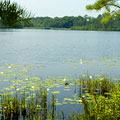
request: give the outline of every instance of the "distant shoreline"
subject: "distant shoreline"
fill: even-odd
[[[113,28],[113,30],[111,30],[108,28],[107,28],[103,30],[101,29],[103,28],[95,29],[81,29],[67,28],[49,28],[49,29],[38,27],[26,27],[22,28],[19,29],[36,29],[50,30],[70,30],[83,31],[120,31],[118,28],[118,30]],[[16,28],[18,29],[20,28]]]
[[[34,27],[30,27],[16,28],[2,28],[4,27],[0,28],[1,30],[14,29],[35,29],[48,30],[68,30],[73,31],[71,30],[80,31],[109,31],[114,32],[115,31],[119,32],[120,30],[120,29],[116,30],[118,29],[114,28],[111,30],[108,28],[107,28],[103,30],[102,28],[96,29],[81,29],[67,28],[48,28]]]
[[[108,22],[105,24],[101,23],[101,21],[103,17],[103,15],[98,15],[96,18],[92,17],[85,15],[87,16],[81,17],[83,16],[76,16],[78,17],[72,16],[56,17],[55,18],[47,17],[35,17],[31,18],[29,22],[26,23],[22,22],[17,25],[18,26],[12,27],[10,28],[19,29],[41,29],[52,30],[50,29],[55,30],[75,30],[92,31],[120,31],[120,20],[116,18],[117,19],[112,19]],[[0,28],[6,29],[9,27],[6,27],[0,23]]]

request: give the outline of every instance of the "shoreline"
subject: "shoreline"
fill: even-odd
[[[48,28],[34,27],[24,27],[22,28],[0,28],[0,30],[5,30],[12,29],[35,29],[46,30],[63,30],[76,31],[99,31],[103,32],[101,31],[105,32],[103,31],[108,32],[120,32],[120,30],[110,30],[106,29],[108,30],[95,29],[80,29],[66,28],[50,28],[48,29]],[[0,31],[0,32],[1,32],[2,31]]]

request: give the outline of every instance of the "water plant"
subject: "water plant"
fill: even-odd
[[[82,94],[88,93],[92,95],[103,95],[103,96],[108,94],[113,88],[114,90],[115,85],[114,82],[112,82],[109,78],[105,77],[98,78],[94,79],[91,79],[88,77],[84,78],[83,80],[83,78],[79,80],[79,87],[81,92],[82,90]]]
[[[82,118],[82,119],[89,120],[87,119],[92,120],[116,120],[120,119],[120,91],[119,84],[117,84],[115,88],[111,91],[113,92],[110,92],[110,97],[102,96],[103,95],[96,96],[92,96],[94,97],[90,100],[85,99],[85,97],[82,97],[82,101],[84,106],[84,112]]]
[[[69,79],[69,77],[59,77],[47,76],[47,79],[45,79],[41,80],[41,78],[37,76],[37,78],[35,75],[31,76],[28,73],[29,70],[34,69],[34,67],[28,66],[18,66],[17,70],[16,71],[16,66],[12,65],[7,65],[5,69],[1,75],[0,73],[1,81],[4,82],[9,82],[11,83],[9,87],[2,90],[1,89],[0,98],[0,119],[3,120],[10,119],[15,120],[19,119],[40,120],[75,120],[95,120],[99,119],[101,120],[106,119],[114,120],[119,119],[120,110],[119,105],[120,107],[120,99],[119,101],[120,95],[119,82],[117,82],[110,80],[110,78],[102,76],[103,77],[98,78],[92,77],[94,76],[85,75],[82,78],[78,79]],[[71,105],[69,104],[73,104],[73,105],[77,104],[78,107],[80,107],[81,112],[66,114],[65,112],[67,111],[63,110],[61,111],[57,109],[66,105]],[[59,101],[60,95],[63,95],[63,98]],[[67,95],[69,92],[71,96],[64,96],[63,94]]]
[[[4,120],[9,119],[13,119],[17,120],[19,118],[31,119],[32,120],[35,118],[36,119],[47,119],[47,117],[51,117],[52,116],[53,119],[54,117],[54,112],[55,104],[54,95],[52,95],[52,104],[49,105],[51,105],[51,109],[48,109],[47,94],[47,90],[43,89],[40,89],[36,91],[31,91],[25,90],[21,93],[16,90],[15,94],[14,95],[10,93],[8,94],[4,94],[6,93],[1,94],[0,109],[0,113],[2,117],[0,117]],[[50,114],[49,115],[50,111],[52,111],[52,113]]]

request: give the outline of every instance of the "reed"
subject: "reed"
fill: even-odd
[[[44,120],[50,118],[54,119],[55,102],[55,99],[53,94],[52,97],[52,102],[51,109],[52,110],[48,109],[47,94],[47,90],[43,90],[41,89],[38,91],[29,91],[29,94],[28,91],[24,90],[24,91],[21,95],[17,90],[14,95],[10,94],[12,93],[6,94],[5,93],[0,96],[1,97],[0,104],[0,113],[2,117],[0,118],[3,120],[15,119],[16,120],[20,118],[28,119],[31,120],[35,119],[35,120],[39,119],[40,120]],[[51,115],[50,112],[50,111],[52,111]]]
[[[95,79],[91,79],[89,77],[85,78],[83,80],[83,78],[79,80],[79,82],[80,86],[79,84],[80,91],[83,93],[80,93],[81,96],[85,94],[86,93],[88,93],[92,95],[101,95],[105,96],[107,92],[108,93],[111,92],[115,87],[115,86],[114,82],[113,82],[107,78],[105,77]]]
[[[100,78],[92,79],[88,76],[89,77],[83,78],[78,81],[79,85],[79,92],[80,90],[79,98],[82,102],[84,109],[82,114],[76,113],[71,113],[71,115],[67,116],[65,114],[63,110],[61,113],[62,114],[56,113],[56,100],[54,94],[51,95],[52,99],[49,103],[48,100],[48,94],[47,89],[40,87],[36,89],[35,90],[33,86],[32,89],[30,89],[26,88],[20,91],[20,90],[15,88],[14,93],[15,94],[9,93],[11,92],[5,93],[1,92],[0,99],[0,115],[1,115],[0,119],[3,120],[11,120],[9,119],[16,120],[21,119],[26,120],[24,119],[31,120],[60,120],[58,119],[65,120],[99,120],[104,120],[102,119],[109,120],[116,120],[120,118],[120,84],[116,82],[116,84],[107,78],[105,77]],[[75,86],[78,83],[76,82]],[[68,85],[72,83],[67,84]]]

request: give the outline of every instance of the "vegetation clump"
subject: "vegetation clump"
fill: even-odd
[[[39,89],[41,90],[39,90],[34,93],[31,92],[33,91],[25,91],[25,90],[21,93],[19,93],[16,89],[16,91],[13,96],[11,93],[7,94],[3,93],[1,96],[0,106],[1,118],[3,120],[10,119],[14,119],[16,120],[20,118],[33,120],[34,118],[35,120],[39,118],[40,119],[46,119],[51,117],[52,119],[54,116],[54,111],[55,111],[54,109],[55,105],[54,94],[52,98],[53,103],[49,105],[51,105],[51,108],[48,108],[47,95],[47,91],[45,90]]]
[[[104,10],[105,10],[103,19],[101,21],[102,23],[106,23],[112,19],[115,20],[116,19],[120,19],[120,5],[119,0],[97,0],[94,4],[90,5],[88,5],[85,7],[89,10],[94,10],[98,11],[104,8]]]
[[[120,90],[119,85],[120,87],[119,79],[113,79],[116,81],[112,81],[112,79],[103,76],[99,78],[94,78],[94,76],[90,76],[85,74],[79,79],[69,79],[69,77],[65,76],[66,77],[47,76],[47,79],[41,80],[40,77],[36,77],[35,75],[31,76],[30,75],[32,74],[27,74],[36,67],[28,66],[12,65],[8,64],[10,65],[1,66],[0,79],[1,77],[0,82],[6,82],[11,83],[9,87],[1,89],[0,92],[0,119],[2,120],[11,119],[15,120],[19,119],[40,120],[59,120],[57,119],[66,120],[103,120],[104,118],[107,120],[116,120],[120,118]],[[78,109],[78,110],[68,113],[67,113],[66,109],[60,109],[69,106],[71,109],[71,106],[75,106],[77,105],[78,106],[73,108]],[[68,107],[67,110],[69,111]]]
[[[31,14],[26,11],[26,10],[20,7],[17,3],[13,2],[13,3],[9,0],[0,0],[0,21],[1,27],[19,27],[23,25],[24,25],[29,22]]]
[[[32,89],[23,89],[20,93],[19,89],[15,89],[14,94],[8,93],[2,93],[1,91],[0,105],[1,117],[3,120],[8,119],[17,119],[21,118],[33,120],[33,119],[37,120],[38,119],[48,119],[52,120],[54,119],[56,120],[61,118],[73,120],[74,119],[80,120],[78,119],[89,120],[98,120],[96,119],[103,120],[103,119],[110,120],[116,120],[120,118],[120,92],[119,83],[116,83],[116,84],[112,82],[108,79],[104,77],[92,80],[89,76],[88,78],[84,79],[80,79],[78,83],[80,84],[79,87],[82,93],[80,99],[81,97],[81,101],[84,107],[83,113],[82,114],[76,113],[74,113],[66,117],[63,110],[60,114],[56,112],[56,105],[55,94],[52,94],[52,98],[50,102],[48,102],[47,95],[48,97],[47,89],[38,88],[36,91],[32,85]],[[72,99],[67,99],[66,97],[66,100],[68,100],[72,101]]]
[[[106,120],[116,120],[120,119],[120,91],[119,84],[108,94],[111,96],[107,97],[106,97],[102,95],[96,96],[92,96],[94,97],[90,100],[86,100],[84,97],[82,100],[84,107],[83,119],[88,120],[88,119],[91,120],[99,120],[97,119],[101,120],[105,119]]]
[[[70,30],[91,30],[104,31],[102,30],[109,31],[119,31],[120,29],[120,23],[119,19],[111,19],[108,23],[104,24],[101,23],[101,21],[104,17],[104,14],[101,14],[96,17],[93,17],[85,15],[84,17],[82,16],[76,16],[78,17],[71,16],[57,17],[53,18],[49,17],[36,17],[36,18],[34,17],[31,19],[30,24],[28,24],[22,27],[30,28],[47,29],[47,28],[52,29],[56,29],[54,30],[60,29],[65,30],[69,29]]]

